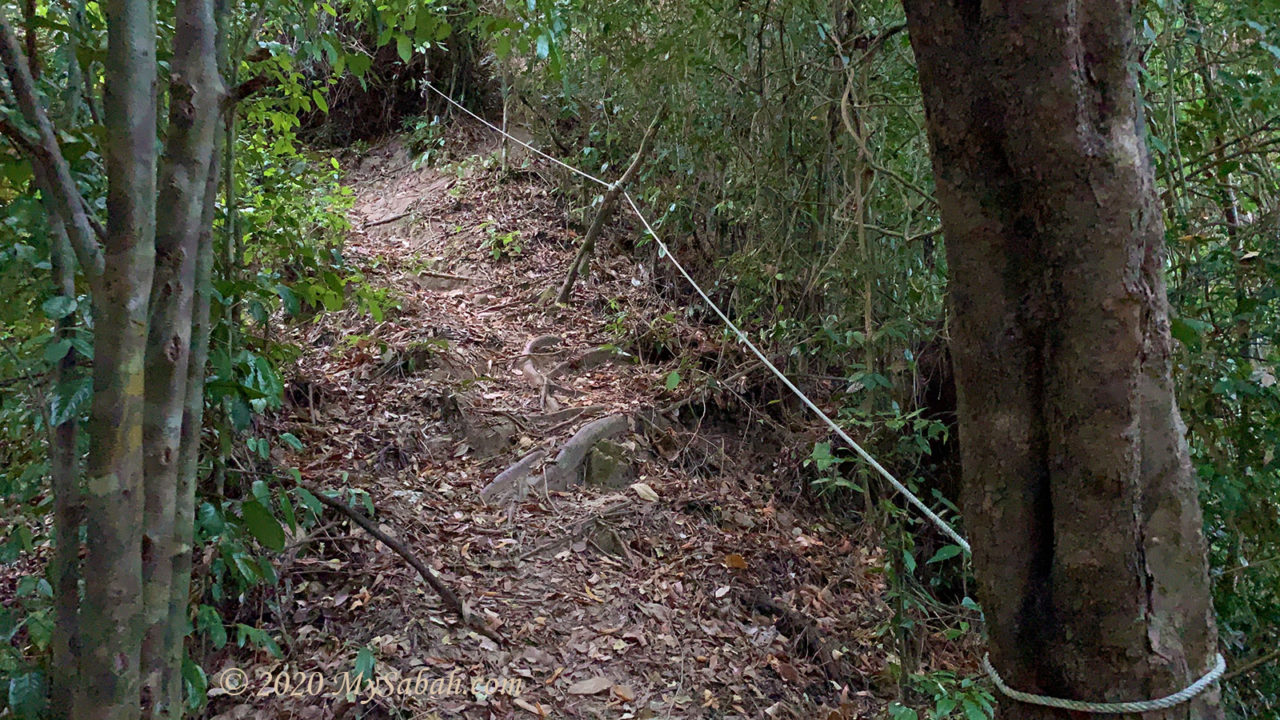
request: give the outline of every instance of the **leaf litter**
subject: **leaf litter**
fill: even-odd
[[[379,529],[405,543],[504,640],[501,645],[460,625],[403,559],[355,525],[331,516],[308,535],[286,537],[271,603],[259,597],[240,620],[281,638],[284,660],[230,645],[205,659],[209,671],[238,666],[253,679],[284,669],[331,679],[371,662],[376,677],[440,678],[439,693],[391,692],[318,697],[304,692],[233,695],[213,690],[207,718],[850,718],[878,716],[896,693],[881,550],[870,530],[839,523],[799,489],[799,457],[789,445],[821,439],[808,425],[789,429],[742,401],[749,364],[715,327],[702,324],[679,304],[684,291],[654,289],[671,280],[654,253],[615,251],[638,236],[636,228],[617,220],[565,308],[541,299],[557,289],[579,238],[552,181],[527,168],[502,172],[491,159],[498,147],[475,126],[458,125],[449,139],[471,159],[448,167],[415,169],[406,149],[395,139],[346,162],[356,200],[345,254],[395,302],[379,321],[355,309],[280,324],[278,331],[302,349],[273,429],[297,436],[302,448],[277,451],[281,468],[295,467],[313,488],[359,487],[371,497]],[[613,413],[629,417],[626,433],[616,442],[628,471],[622,483],[541,490],[535,480],[524,499],[487,505],[478,494],[496,475],[534,450],[552,457],[577,428]],[[972,666],[972,647],[930,637],[928,662],[947,667]],[[553,387],[532,385],[520,367],[527,358],[539,374],[561,368]],[[574,362],[601,348],[621,348],[627,362]],[[529,339],[546,335],[558,341],[523,357]],[[761,434],[791,433],[762,445]]]

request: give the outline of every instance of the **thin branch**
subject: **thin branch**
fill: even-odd
[[[230,90],[223,100],[222,108],[224,112],[252,95],[269,84],[272,79],[264,75],[259,75],[239,84]]]
[[[500,644],[505,644],[503,638],[479,618],[475,616],[461,599],[435,575],[433,571],[414,555],[404,543],[379,529],[376,523],[361,512],[324,494],[315,488],[305,488],[322,503],[346,516],[361,526],[364,530],[405,559],[421,576],[443,601],[445,605],[459,617],[466,626]],[[299,483],[299,487],[307,487]]]
[[[1222,677],[1221,681],[1225,683],[1236,677],[1253,670],[1258,667],[1280,658],[1280,648],[1269,653],[1263,655],[1228,673]]]
[[[45,172],[36,174],[42,191],[48,194],[51,205],[62,218],[78,260],[91,280],[96,280],[103,273],[104,259],[94,227],[85,211],[86,205],[71,175],[69,166],[61,150],[52,125],[35,89],[35,83],[12,25],[4,10],[0,7],[0,61],[9,79],[13,94],[25,120],[37,133],[29,156],[33,163],[40,165]]]
[[[647,154],[650,143],[658,127],[665,117],[668,111],[665,105],[653,119],[643,137],[632,161],[618,181],[607,190],[598,212],[581,244],[579,251],[572,260],[567,274],[559,291],[556,302],[560,304],[567,303],[579,273],[584,271],[587,260],[593,251],[595,242],[612,213],[621,193],[637,172]]]

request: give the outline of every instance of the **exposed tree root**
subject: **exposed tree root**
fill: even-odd
[[[554,464],[545,472],[547,490],[564,490],[575,482],[590,450],[600,441],[625,431],[628,427],[627,416],[615,414],[595,420],[584,426],[567,441],[557,455]]]
[[[498,475],[481,491],[480,496],[487,503],[491,503],[495,500],[504,497],[520,499],[527,493],[528,485],[526,481],[533,469],[546,457],[546,453],[540,449],[527,454]]]
[[[615,360],[630,360],[634,357],[618,348],[605,346],[590,350],[576,357],[561,363],[546,373],[546,379],[552,380],[570,371],[586,371]]]
[[[540,350],[561,343],[561,338],[554,335],[545,335],[532,338],[527,342],[516,362],[517,367],[526,379],[532,384],[539,389],[539,395],[540,405],[545,408],[550,391],[560,392],[568,395],[577,395],[577,392],[551,382],[551,378],[538,369],[533,359],[534,355]]]

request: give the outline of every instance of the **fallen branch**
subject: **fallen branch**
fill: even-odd
[[[417,558],[404,543],[380,530],[374,522],[360,511],[354,509],[339,501],[329,497],[316,489],[298,484],[306,489],[322,503],[346,516],[361,526],[364,530],[405,559],[420,575],[442,600],[444,604],[462,620],[463,624],[497,643],[506,644],[501,636],[471,612],[465,603],[447,586],[436,576],[434,572]]]
[[[437,271],[425,270],[419,270],[416,275],[438,278],[470,282],[475,280],[476,278],[472,276],[468,276],[460,275]]]
[[[542,420],[555,420],[563,417],[566,418],[541,432],[546,435],[551,435],[582,417],[584,415],[594,414],[607,409],[604,405],[591,405],[586,407],[576,408],[570,408],[545,415]]]
[[[367,229],[391,223],[409,216],[413,211],[408,210],[376,221],[364,223],[363,228],[367,230]]]

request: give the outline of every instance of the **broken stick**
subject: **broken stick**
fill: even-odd
[[[500,644],[506,643],[502,637],[479,618],[471,613],[465,602],[438,578],[433,571],[414,555],[404,543],[380,530],[374,521],[359,511],[312,488],[305,488],[322,503],[344,515],[355,522],[371,535],[405,559],[420,575],[442,600],[446,606],[460,618],[464,625]],[[306,487],[299,483],[299,487]]]
[[[649,143],[666,113],[665,107],[651,122],[630,165],[619,180],[612,185],[607,190],[600,208],[570,265],[568,272],[560,289],[556,302],[560,304],[568,303],[573,286],[580,272],[584,271],[585,265],[593,250],[595,242],[612,213],[622,192],[636,173],[648,150]]]

